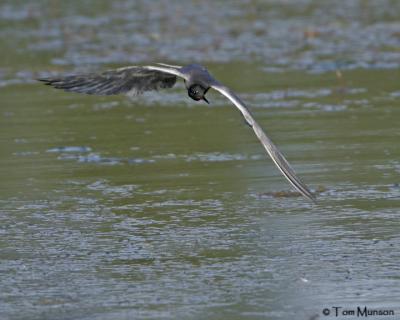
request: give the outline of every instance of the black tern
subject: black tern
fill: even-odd
[[[178,77],[183,79],[190,98],[197,101],[203,100],[208,103],[205,95],[210,88],[214,89],[230,100],[239,110],[243,116],[246,122],[253,130],[255,134],[262,144],[268,154],[281,172],[292,185],[304,196],[315,203],[315,198],[305,184],[298,178],[288,162],[283,155],[268,137],[260,126],[254,119],[251,113],[245,104],[235,93],[215,79],[208,71],[205,67],[195,64],[184,66],[179,66],[160,63],[152,66],[130,66],[98,73],[82,74],[51,78],[53,77],[37,79],[57,89],[64,89],[65,91],[97,95],[112,95],[126,93],[124,94],[135,95],[148,91],[174,87]]]

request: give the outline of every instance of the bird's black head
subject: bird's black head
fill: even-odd
[[[192,99],[196,101],[203,100],[209,103],[207,99],[206,100],[205,95],[209,88],[205,88],[200,85],[196,84],[193,85],[188,88],[188,94]]]

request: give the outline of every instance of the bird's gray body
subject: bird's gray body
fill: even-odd
[[[185,81],[185,85],[187,89],[191,87],[193,85],[199,85],[203,87],[208,90],[213,84],[216,84],[216,81],[211,75],[206,68],[198,64],[190,64],[179,69],[179,70],[182,74],[186,75],[188,79],[186,80]]]
[[[229,99],[239,110],[245,119],[247,123],[252,129],[268,154],[281,172],[292,185],[304,196],[314,201],[314,197],[307,187],[297,176],[284,156],[269,138],[261,127],[256,121],[243,101],[231,90],[214,79],[206,68],[197,64],[192,64],[185,66],[175,66],[163,64],[149,66],[132,66],[108,71],[101,73],[88,74],[38,79],[56,88],[74,92],[101,95],[110,95],[124,93],[132,95],[139,94],[145,91],[155,90],[173,87],[178,77],[183,79],[189,95],[192,99],[197,101],[202,100],[208,102],[205,95],[211,87]]]

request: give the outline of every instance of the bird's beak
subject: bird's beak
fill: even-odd
[[[206,96],[203,96],[203,100],[208,104],[210,104],[209,101],[204,97]]]

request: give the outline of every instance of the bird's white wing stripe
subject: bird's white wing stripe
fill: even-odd
[[[163,63],[155,63],[158,65],[162,66],[169,67],[177,69],[183,68],[181,67],[183,66],[171,65]]]
[[[172,68],[160,66],[143,66],[142,68],[150,70],[155,70],[163,72],[177,76],[182,78],[186,80],[188,80],[188,76],[179,71],[179,70]]]
[[[304,183],[298,178],[288,162],[283,155],[273,143],[267,136],[263,130],[254,119],[250,112],[241,100],[230,90],[226,87],[219,84],[213,84],[212,87],[226,97],[239,109],[249,125],[251,126],[257,137],[260,141],[271,158],[278,168],[286,178],[302,195],[315,202],[315,198]]]

